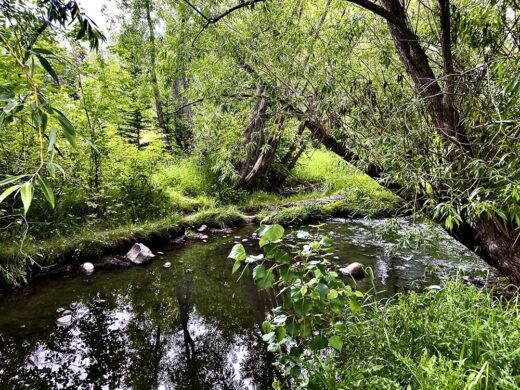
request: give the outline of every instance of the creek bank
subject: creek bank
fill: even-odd
[[[26,256],[21,258],[19,253],[12,254],[8,261],[24,262],[25,277],[28,282],[49,276],[61,275],[75,270],[78,263],[91,262],[94,266],[108,269],[131,266],[126,259],[116,256],[107,261],[104,257],[126,252],[137,242],[153,247],[158,247],[166,241],[177,245],[188,239],[208,240],[208,234],[228,233],[229,229],[254,223],[278,223],[286,226],[335,217],[384,217],[406,214],[402,201],[395,197],[372,202],[364,196],[360,196],[357,190],[349,194],[319,199],[314,204],[312,199],[297,202],[295,206],[289,204],[273,208],[265,207],[259,212],[247,215],[235,207],[228,207],[205,210],[187,216],[177,215],[159,221],[127,226],[116,229],[58,239],[53,241],[32,244],[25,250]],[[4,279],[0,279],[0,291],[10,289],[14,286]],[[29,258],[38,259],[38,265],[32,263]],[[5,255],[0,254],[0,260],[5,259]]]

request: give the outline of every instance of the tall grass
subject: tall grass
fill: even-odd
[[[309,387],[315,389],[514,389],[520,389],[520,308],[518,298],[510,300],[496,298],[490,293],[466,287],[459,281],[448,282],[442,291],[435,292],[403,294],[381,306],[370,304],[359,314],[348,314],[349,329],[343,338],[344,345],[342,353],[334,358],[316,356],[316,364],[309,366],[311,380]]]

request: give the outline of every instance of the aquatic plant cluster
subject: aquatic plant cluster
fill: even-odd
[[[233,272],[239,272],[242,278],[252,267],[254,281],[259,289],[271,289],[282,298],[282,303],[271,311],[270,318],[262,324],[263,338],[269,351],[276,356],[275,366],[283,375],[274,384],[275,388],[347,389],[517,389],[520,384],[520,309],[518,295],[513,298],[497,297],[490,292],[466,286],[458,279],[447,281],[440,291],[401,293],[392,298],[379,301],[375,293],[363,293],[355,289],[355,281],[342,278],[330,258],[331,238],[321,232],[319,224],[305,245],[298,247],[288,244],[281,225],[265,225],[259,230],[260,244],[266,256],[248,256],[241,244],[235,245],[229,256],[234,260]]]

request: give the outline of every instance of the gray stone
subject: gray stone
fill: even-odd
[[[171,262],[165,262],[163,265],[164,268],[170,268],[172,266]]]
[[[203,232],[208,229],[207,225],[203,224],[205,225],[200,226],[197,230],[199,231],[197,232]]]
[[[339,270],[343,275],[357,277],[361,277],[365,275],[365,272],[364,267],[361,263],[357,262],[354,262],[345,267],[339,269]]]
[[[151,250],[143,244],[137,242],[130,250],[126,255],[126,258],[130,261],[135,264],[142,264],[148,262],[155,257]]]
[[[160,251],[155,252],[160,255],[164,255],[164,252]]]
[[[70,315],[65,315],[65,316],[58,318],[56,322],[57,322],[58,325],[63,326],[69,326],[72,322],[72,316]]]
[[[431,290],[438,291],[442,289],[443,288],[439,285],[431,285],[427,287],[427,288]]]

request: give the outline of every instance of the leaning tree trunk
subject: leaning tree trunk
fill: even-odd
[[[249,179],[249,183],[247,179],[252,168],[260,156],[263,147],[265,143],[265,130],[267,119],[268,99],[265,95],[266,88],[261,84],[257,89],[257,95],[259,96],[259,100],[252,104],[250,113],[251,119],[244,131],[243,135],[244,137],[243,146],[247,152],[245,159],[241,164],[239,168],[239,177],[237,183],[237,187],[249,187],[253,184]]]
[[[449,0],[438,0],[440,15],[440,30],[443,67],[444,89],[439,85],[425,52],[421,46],[417,34],[412,30],[405,10],[399,0],[381,0],[382,7],[369,0],[348,0],[382,17],[387,21],[389,30],[400,58],[409,76],[413,81],[416,93],[425,103],[438,135],[444,140],[457,146],[461,153],[448,153],[447,157],[454,165],[464,166],[474,153],[472,144],[466,133],[462,115],[456,108],[453,101],[454,95],[454,70],[451,46],[450,7]],[[487,217],[481,216],[475,219],[463,215],[463,220],[459,226],[450,232],[457,239],[507,276],[516,284],[520,284],[520,244],[512,229],[502,225],[496,216]]]

